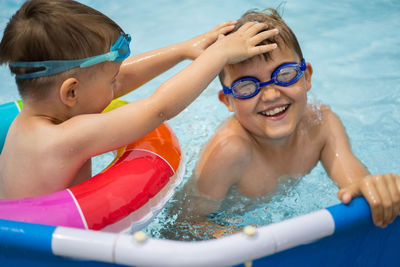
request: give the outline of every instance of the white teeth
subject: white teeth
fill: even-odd
[[[286,105],[287,106],[278,107],[272,110],[266,111],[261,113],[264,115],[269,116],[273,116],[281,112],[282,112],[287,109],[288,106]]]

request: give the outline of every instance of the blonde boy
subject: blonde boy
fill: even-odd
[[[195,187],[197,194],[203,197],[201,208],[203,214],[207,214],[217,208],[220,200],[224,199],[231,186],[236,185],[241,194],[248,197],[255,197],[267,195],[275,189],[279,181],[303,176],[308,173],[321,161],[329,176],[339,187],[338,198],[345,203],[349,203],[352,198],[363,195],[370,205],[374,222],[377,226],[384,227],[395,219],[400,210],[400,181],[397,174],[382,174],[371,175],[362,163],[356,158],[351,150],[345,130],[339,118],[328,106],[322,106],[320,111],[307,104],[307,93],[311,88],[311,80],[313,69],[310,63],[305,61],[296,37],[275,10],[269,8],[268,12],[247,12],[238,22],[235,29],[247,22],[254,21],[265,23],[271,28],[279,29],[279,34],[263,43],[266,44],[274,42],[278,43],[278,48],[263,55],[258,55],[247,60],[236,64],[228,64],[220,74],[220,80],[224,88],[219,94],[219,99],[234,115],[223,123],[204,149],[197,166]]]

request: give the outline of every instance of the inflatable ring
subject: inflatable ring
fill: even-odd
[[[161,210],[173,194],[176,187],[182,180],[184,172],[184,164],[177,139],[168,125],[164,123],[146,136],[135,142],[119,149],[114,160],[105,170],[82,183],[61,191],[43,196],[12,200],[0,200],[0,218],[4,219],[50,225],[73,227],[77,228],[118,232],[129,230],[135,231],[147,225]],[[6,103],[0,106],[1,117],[6,119],[2,120],[0,150],[9,126],[19,112],[22,102]],[[120,100],[114,100],[106,110],[110,110],[127,103]],[[11,109],[17,109],[12,113]]]

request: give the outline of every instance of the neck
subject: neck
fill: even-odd
[[[257,145],[259,147],[264,151],[267,151],[272,153],[275,155],[280,154],[283,152],[291,151],[289,150],[293,147],[294,147],[297,141],[298,134],[297,127],[296,128],[292,133],[287,136],[286,136],[279,138],[275,138],[275,139],[256,136],[253,135],[249,133],[249,134],[253,140]]]
[[[48,99],[37,100],[37,101],[29,99],[23,101],[23,106],[21,114],[31,117],[37,117],[45,119],[54,124],[59,124],[70,118],[68,114],[68,110],[57,99],[53,99],[47,98]]]

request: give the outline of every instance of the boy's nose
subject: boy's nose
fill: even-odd
[[[274,100],[279,97],[280,97],[281,92],[273,85],[275,84],[270,84],[272,85],[268,85],[262,88],[261,87],[262,100],[265,101],[269,101]]]

